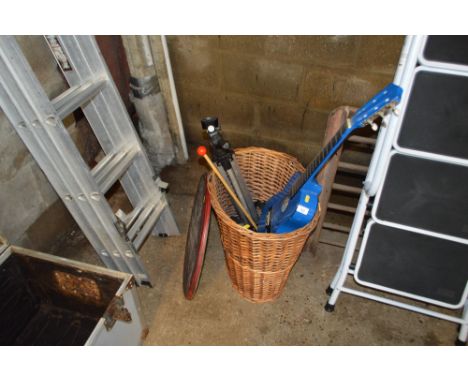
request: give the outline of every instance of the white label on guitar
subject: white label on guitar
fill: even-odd
[[[304,215],[307,215],[309,211],[309,208],[305,207],[301,205],[298,205],[297,209],[295,210],[298,212]]]

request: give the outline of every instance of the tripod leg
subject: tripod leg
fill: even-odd
[[[249,205],[245,199],[245,195],[242,191],[242,189],[239,180],[236,176],[232,169],[228,169],[227,172],[230,181],[238,197],[242,203],[243,205],[251,215],[255,222],[258,220],[256,210],[253,215],[252,212],[249,207]]]
[[[245,209],[245,204],[241,197],[240,196],[238,191],[233,183],[231,177],[227,175],[229,174],[229,169],[227,173],[224,168],[220,165],[217,165],[218,170],[225,180],[231,185],[244,207]],[[248,220],[241,210],[231,198],[232,203],[235,208],[238,215],[244,224],[249,224]],[[251,217],[254,219],[255,221],[255,217]]]
[[[232,171],[236,179],[241,193],[245,202],[247,209],[255,220],[258,221],[257,212],[250,192],[248,189],[244,179],[237,164],[234,155],[232,162],[231,160]]]

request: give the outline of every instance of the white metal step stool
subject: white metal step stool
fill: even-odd
[[[150,279],[137,252],[150,232],[161,235],[177,235],[179,231],[162,189],[168,186],[155,176],[130,119],[93,36],[47,36],[48,43],[61,68],[70,88],[53,100],[48,98],[13,36],[1,36],[0,41],[0,105],[9,120],[96,251],[105,265],[110,268],[133,274],[139,284],[150,284]],[[105,154],[104,158],[92,169],[87,166],[61,120],[80,106]],[[106,199],[105,194],[118,179],[134,209],[129,215],[120,211],[115,215]]]
[[[468,156],[466,148],[468,142],[466,100],[468,96],[468,38],[464,36],[408,36],[403,47],[394,82],[403,88],[402,101],[398,108],[400,115],[387,116],[380,131],[340,266],[327,291],[330,295],[325,308],[328,312],[333,311],[340,293],[346,293],[455,323],[460,325],[456,344],[466,344],[468,337],[468,233],[466,196],[468,188]],[[359,253],[355,255],[358,239],[364,225],[365,231]],[[369,206],[371,219],[363,221]]]

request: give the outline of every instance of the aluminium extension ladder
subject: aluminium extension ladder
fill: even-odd
[[[150,232],[161,235],[179,235],[179,230],[162,189],[168,186],[155,176],[128,114],[112,79],[95,40],[93,36],[47,36],[48,43],[68,83],[70,88],[51,101],[43,89],[13,36],[1,36],[0,41],[0,105],[7,117],[98,254],[105,265],[110,268],[133,274],[139,284],[150,284],[150,279],[137,252]],[[61,120],[80,106],[105,154],[104,158],[92,169],[87,166]],[[134,210],[128,214],[119,211],[114,214],[104,194],[119,180]]]

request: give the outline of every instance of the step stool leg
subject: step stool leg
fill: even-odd
[[[461,324],[458,337],[455,343],[457,345],[462,346],[466,345],[468,337],[468,299],[465,303],[465,305],[462,318],[463,317],[464,322],[465,323]]]
[[[339,268],[327,292],[332,292],[325,307],[326,312],[332,312],[339,295],[344,284],[349,270],[351,266],[356,247],[366,210],[367,204],[369,199],[365,192],[362,192],[359,201],[356,211],[356,214],[350,231],[341,263]]]

